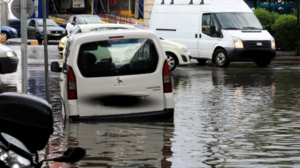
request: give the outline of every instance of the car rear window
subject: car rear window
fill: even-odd
[[[110,76],[131,75],[140,74],[151,73],[155,71],[158,63],[158,54],[155,46],[153,41],[149,39],[112,39],[114,40],[100,41],[82,44],[79,51],[78,60],[78,66],[82,75],[85,77],[97,77]]]

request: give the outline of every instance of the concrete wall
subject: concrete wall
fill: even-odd
[[[151,14],[153,6],[155,0],[144,0],[144,22],[146,29],[148,29],[150,25]]]

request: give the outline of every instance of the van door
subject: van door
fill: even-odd
[[[168,40],[175,41],[176,41],[176,34],[178,23],[177,15],[179,6],[177,4],[176,6],[170,5],[157,5],[153,10],[151,16],[151,20],[150,29],[152,29],[158,36]]]
[[[212,59],[213,49],[214,47],[218,42],[221,35],[220,31],[220,27],[217,22],[213,14],[209,13],[204,13],[202,16],[199,28],[200,28],[199,32],[201,32],[200,35],[200,37],[198,41],[198,47],[200,55],[201,58],[210,59]],[[212,33],[211,30],[211,29],[215,28],[216,32]]]
[[[76,62],[78,66],[75,70],[77,86],[77,93],[79,116],[94,116],[113,115],[160,111],[164,110],[162,71],[162,61],[163,55],[158,55],[154,42],[150,39],[138,38],[140,39],[116,39],[86,43],[80,46],[79,51],[78,58]]]
[[[199,5],[180,5],[178,15],[177,22],[178,22],[176,34],[176,40],[177,42],[187,46],[190,52],[192,57],[199,57],[198,48],[198,44],[197,46],[198,40],[199,28],[200,24],[199,23],[201,6]]]

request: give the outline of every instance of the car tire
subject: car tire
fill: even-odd
[[[201,65],[206,65],[207,59],[197,59],[198,63]]]
[[[1,32],[1,35],[4,35],[6,38],[7,41],[9,37],[9,34],[6,32]]]
[[[271,60],[258,60],[260,61],[256,61],[256,64],[260,67],[265,67],[271,63]]]
[[[219,49],[215,51],[214,56],[214,63],[219,67],[227,67],[230,63],[229,59],[228,59],[226,51],[223,49]]]
[[[170,71],[172,71],[177,67],[178,63],[177,59],[175,55],[170,53],[166,53],[167,57],[167,59]]]

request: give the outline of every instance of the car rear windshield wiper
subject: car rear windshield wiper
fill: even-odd
[[[241,28],[233,27],[226,27],[228,28],[224,28],[230,30],[230,29],[234,30],[239,29]]]
[[[261,28],[253,27],[243,27],[243,29],[259,29]]]

